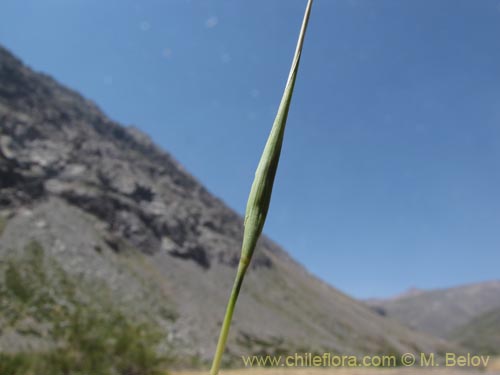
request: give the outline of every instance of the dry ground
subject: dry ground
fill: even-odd
[[[309,368],[289,368],[285,369],[281,368],[257,368],[233,370],[221,371],[219,375],[326,375],[330,374],[339,375],[500,375],[500,359],[497,363],[486,370],[443,369],[430,369],[408,368],[376,369],[370,369],[366,368],[362,369],[355,368],[351,369],[331,369]],[[209,371],[181,371],[172,373],[174,375],[207,375]]]
[[[267,369],[261,368],[221,371],[219,375],[326,375],[330,374],[339,375],[500,375],[500,371],[491,372],[447,369],[435,369],[431,370],[427,369],[400,368],[386,369],[314,369],[310,368],[300,369],[287,369],[271,368]],[[192,372],[181,371],[183,372],[176,372],[172,375],[207,375],[209,371],[203,372],[198,371]]]

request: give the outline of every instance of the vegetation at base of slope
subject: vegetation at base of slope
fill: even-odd
[[[469,322],[455,330],[450,337],[451,338],[457,340],[460,344],[473,351],[479,354],[500,355],[500,309],[495,309],[482,314]]]
[[[0,354],[0,374],[18,375],[45,374],[146,375],[165,374],[164,370],[171,360],[167,355],[160,355],[159,347],[163,337],[151,322],[137,322],[95,296],[85,301],[85,295],[81,291],[86,288],[82,283],[70,277],[55,261],[44,256],[44,250],[38,242],[32,242],[20,253],[14,254],[0,264],[0,334],[11,333],[21,341],[29,342],[33,340],[47,343],[46,348],[34,352],[29,350]]]
[[[5,228],[7,224],[7,218],[4,217],[0,215],[0,236],[2,235]]]

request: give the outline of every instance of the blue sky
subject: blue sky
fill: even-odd
[[[500,1],[480,0],[315,0],[289,120],[283,152],[265,232],[284,247],[314,274],[355,297],[390,296],[411,287],[434,288],[500,278]],[[112,118],[124,124],[138,126],[173,155],[213,192],[242,214],[256,165],[269,131],[285,84],[306,0],[134,0],[3,0],[0,15],[0,42],[34,68],[47,73],[92,99]]]

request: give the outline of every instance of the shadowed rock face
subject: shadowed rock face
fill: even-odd
[[[243,225],[242,218],[206,190],[169,155],[154,145],[148,137],[133,127],[123,127],[110,120],[92,103],[44,75],[33,72],[0,46],[0,350],[42,349],[54,344],[54,340],[46,333],[53,321],[44,321],[34,324],[30,316],[8,327],[2,319],[4,306],[9,305],[12,293],[4,288],[5,264],[34,239],[46,253],[42,267],[58,263],[52,267],[75,285],[77,295],[87,303],[103,300],[133,319],[147,318],[176,350],[181,358],[210,358],[214,351],[219,329],[239,258]],[[443,352],[450,348],[448,344],[416,333],[373,312],[363,304],[350,298],[312,276],[269,239],[263,237],[260,241],[238,303],[228,343],[228,354],[236,358],[241,354],[315,351],[328,351],[353,355],[415,351]],[[61,310],[75,303],[53,282],[36,286],[55,298]],[[20,336],[28,324],[36,336]],[[41,306],[29,305],[27,311],[37,311]],[[46,268],[47,279],[56,271]],[[106,307],[96,306],[106,315]]]

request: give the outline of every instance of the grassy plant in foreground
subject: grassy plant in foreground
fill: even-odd
[[[270,202],[274,180],[278,165],[285,129],[286,122],[298,70],[302,49],[313,0],[308,1],[293,61],[282,99],[268,139],[256,171],[247,204],[245,218],[242,251],[234,284],[228,303],[210,373],[212,375],[218,374],[229,331],[230,326],[235,306],[244,277],[265,222]]]

